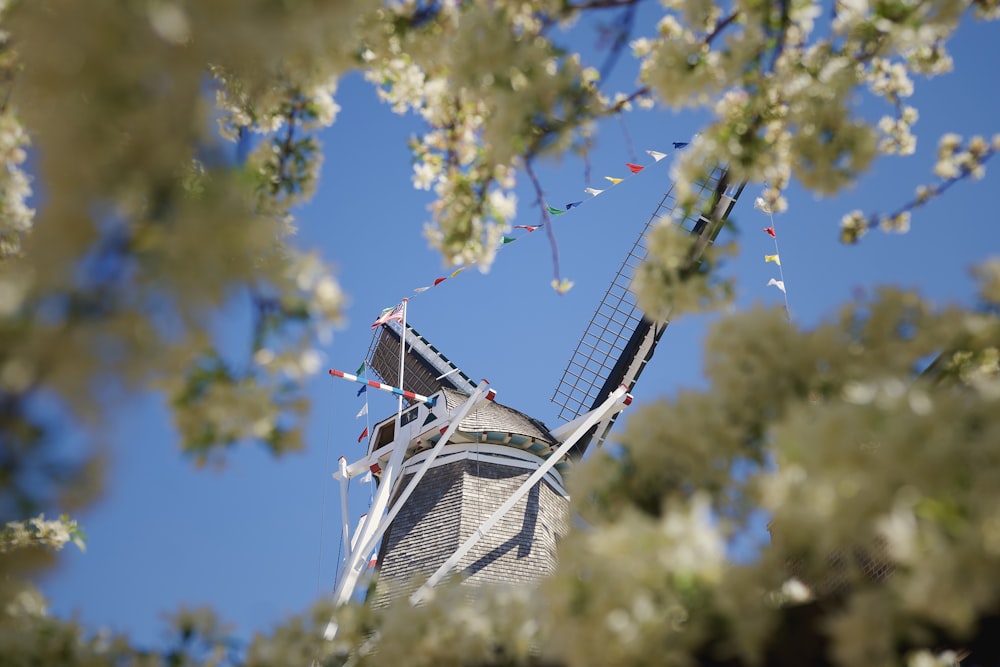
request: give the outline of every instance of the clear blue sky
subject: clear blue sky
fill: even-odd
[[[669,159],[654,165],[644,150],[670,151],[672,141],[686,141],[698,128],[698,118],[666,111],[635,114],[626,121],[634,152],[617,120],[602,124],[592,156],[592,182],[586,182],[584,165],[572,159],[542,165],[538,172],[552,205],[587,198],[586,204],[555,220],[563,273],[577,285],[564,297],[551,290],[551,249],[541,231],[504,248],[489,275],[468,271],[419,296],[411,291],[447,273],[421,236],[430,195],[412,190],[407,138],[420,128],[411,120],[394,116],[356,76],[343,81],[337,100],[344,107],[335,125],[324,134],[326,161],[316,199],[300,214],[300,242],[336,265],[349,300],[346,325],[325,350],[325,366],[353,372],[369,348],[372,321],[381,309],[411,295],[409,321],[472,378],[488,378],[501,401],[557,427],[550,396],[577,341],[620,261],[668,186]],[[365,423],[354,418],[362,403],[352,385],[323,374],[308,382],[313,409],[307,425],[306,451],[277,460],[253,445],[233,450],[223,471],[197,469],[178,452],[176,435],[159,397],[138,397],[121,407],[112,434],[111,461],[104,498],[79,516],[90,538],[85,555],[68,548],[59,568],[41,582],[56,614],[77,617],[88,627],[126,631],[145,644],[159,644],[167,631],[163,616],[183,606],[212,606],[244,639],[331,592],[338,554],[339,520],[338,489],[329,476],[341,454],[352,460],[364,452],[356,440]],[[994,195],[1000,185],[1000,163],[990,164],[986,182],[964,183],[914,216],[912,232],[902,237],[872,233],[856,248],[837,242],[839,216],[854,208],[889,210],[911,197],[914,184],[930,181],[938,136],[945,131],[990,134],[998,130],[1000,42],[995,25],[968,25],[952,43],[957,74],[919,83],[914,103],[920,110],[918,155],[910,159],[882,159],[860,187],[825,201],[794,188],[790,194],[791,212],[776,218],[783,268],[794,319],[806,327],[828,316],[860,290],[888,282],[914,287],[937,302],[973,300],[969,266],[1000,250]],[[701,343],[707,319],[691,317],[672,324],[634,394],[643,403],[701,383]],[[773,251],[772,239],[760,231],[769,221],[751,205],[760,188],[751,185],[733,213],[741,231],[741,253],[724,268],[739,279],[737,306],[781,303],[781,293],[766,284],[777,272],[762,256]],[[527,181],[521,179],[519,224],[537,224],[540,219]],[[394,411],[393,398],[371,391],[371,419],[380,420]],[[604,175],[627,177],[625,182],[593,200],[582,189],[605,186]],[[226,316],[219,330],[239,331],[247,315],[237,304]],[[366,510],[367,490],[352,491],[352,516]],[[626,161],[652,165],[637,176],[628,175]],[[237,351],[248,342],[230,334]],[[630,89],[627,71],[618,88]]]

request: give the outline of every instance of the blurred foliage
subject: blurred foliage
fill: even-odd
[[[665,0],[654,32],[634,33],[638,0],[340,0],[329,2],[258,0],[13,0],[0,3],[0,516],[0,663],[19,665],[202,665],[373,664],[566,665],[951,664],[970,650],[976,665],[1000,662],[1000,420],[999,262],[982,264],[979,308],[934,310],[915,294],[887,288],[808,331],[791,324],[780,310],[754,310],[721,319],[705,344],[709,388],[641,409],[630,418],[619,451],[595,455],[573,474],[575,509],[589,524],[565,539],[557,572],[538,586],[467,590],[444,585],[422,607],[319,606],[242,645],[205,609],[178,613],[174,643],[155,652],[51,616],[23,576],[51,560],[51,550],[82,537],[72,520],[26,519],[43,509],[79,507],[97,493],[103,463],[97,446],[67,457],[51,415],[61,413],[97,433],[117,392],[155,389],[169,398],[184,450],[203,463],[237,442],[257,441],[278,454],[301,446],[302,379],[319,368],[317,351],[339,319],[344,298],[329,266],[294,243],[292,211],[312,194],[323,153],[316,132],[337,119],[336,84],[348,72],[360,72],[396,112],[420,116],[426,130],[412,141],[415,187],[435,193],[426,235],[448,263],[487,268],[516,210],[515,181],[539,156],[586,152],[597,120],[658,104],[708,109],[712,119],[677,161],[673,173],[682,203],[689,203],[707,165],[727,164],[730,179],[763,185],[759,208],[780,214],[792,180],[821,195],[836,192],[863,178],[875,156],[912,154],[919,111],[908,104],[917,80],[951,70],[947,44],[960,20],[998,18],[997,0],[866,2]],[[656,318],[721,307],[734,289],[715,269],[722,249],[694,268],[685,241],[658,229],[635,289]],[[1000,138],[941,136],[933,176],[894,212],[849,212],[842,221],[842,240],[857,243],[871,229],[905,233],[915,210],[963,178],[982,178]],[[235,298],[248,301],[254,314],[244,359],[222,354],[209,332],[213,317]],[[608,60],[592,65],[573,47],[573,22],[607,13]],[[771,519],[774,541],[748,563],[728,562],[724,548],[763,515]],[[603,91],[601,73],[629,56],[640,74],[635,91]],[[862,100],[883,105],[881,119],[860,114]],[[331,615],[340,629],[332,642],[321,637]],[[873,578],[872,562],[893,574]]]

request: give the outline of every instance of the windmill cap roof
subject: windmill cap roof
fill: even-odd
[[[556,440],[544,423],[512,408],[493,401],[483,401],[460,422],[459,430],[472,433],[487,432],[491,431],[509,433],[528,437],[551,444],[556,444]],[[467,394],[451,389],[443,388],[447,409],[451,411],[458,407],[468,398]]]

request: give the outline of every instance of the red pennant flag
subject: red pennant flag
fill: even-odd
[[[530,233],[538,229],[542,225],[515,225],[514,228],[523,229]]]
[[[358,443],[359,443],[369,435],[369,430],[367,426],[358,438]]]
[[[435,279],[433,283],[434,287],[438,285],[442,282],[448,278],[445,277],[440,277],[436,279]]]
[[[763,231],[773,238],[776,238],[776,234],[774,228],[772,227],[765,227],[767,228],[763,228]]]
[[[638,173],[645,168],[642,166],[630,163],[626,163],[627,168],[634,174]]]

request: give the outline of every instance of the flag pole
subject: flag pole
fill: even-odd
[[[401,303],[402,305],[402,315],[400,339],[399,377],[399,381],[398,385],[400,389],[404,389],[405,348],[407,310],[408,298],[403,298]],[[403,406],[403,395],[397,396],[397,420],[396,429],[400,428],[400,423]]]
[[[356,532],[357,539],[351,546],[351,550],[345,567],[334,591],[334,604],[341,605],[346,603],[353,593],[357,580],[368,561],[368,554],[363,552],[363,547],[368,547],[386,510],[392,493],[398,485],[403,461],[408,443],[401,438],[401,418],[403,406],[403,396],[401,392],[398,396],[398,408],[394,426],[394,439],[395,445],[382,471],[381,479],[369,510],[368,518],[360,523]],[[399,383],[402,388],[405,359],[405,336],[407,299],[402,300],[402,329],[400,337],[400,350]],[[332,620],[323,633],[326,638],[331,640],[337,633],[337,624]],[[338,372],[333,375],[346,375]]]

